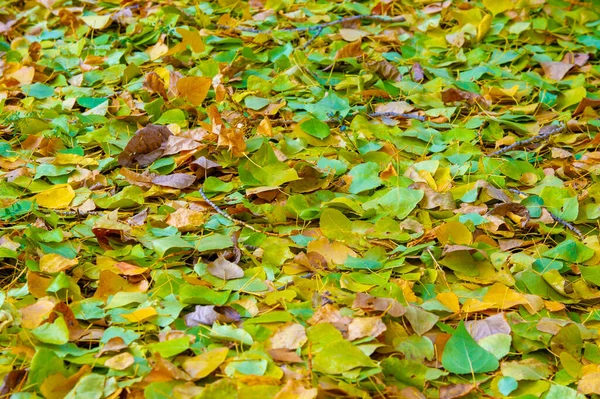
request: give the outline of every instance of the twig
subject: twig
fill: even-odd
[[[285,28],[263,30],[247,27],[234,27],[218,24],[217,27],[223,29],[230,29],[242,32],[271,34],[278,31],[291,32],[301,32],[305,33],[315,31],[314,35],[303,45],[303,48],[307,48],[311,44],[319,37],[325,28],[340,24],[356,21],[375,21],[387,23],[393,23],[406,21],[405,17],[401,16],[393,17],[374,15],[355,15],[328,22],[305,27]]]
[[[562,122],[558,125],[553,125],[542,128],[539,134],[533,137],[524,140],[518,141],[508,146],[487,155],[489,157],[501,155],[507,152],[520,148],[524,147],[530,144],[548,140],[553,135],[560,133],[565,129],[565,125]]]
[[[545,206],[544,209],[549,213],[553,220],[560,224],[564,227],[569,230],[575,234],[581,239],[585,237],[583,233],[576,227],[570,223],[559,217],[553,213],[549,211]]]
[[[546,210],[553,220],[572,232],[576,235],[581,239],[585,237],[583,233],[576,227],[570,223],[563,219],[558,216],[552,212],[545,206],[540,207]],[[508,190],[518,195],[529,196],[529,194],[517,189],[509,188]]]
[[[217,213],[233,223],[237,225],[241,225],[255,232],[271,236],[282,237],[286,237],[286,235],[270,232],[262,231],[247,223],[241,220],[234,218],[228,214],[215,204],[207,197],[202,188],[199,188],[198,190],[204,201],[210,205]]]
[[[425,121],[425,117],[418,115],[414,114],[410,114],[391,112],[376,112],[368,114],[369,117],[389,117],[387,118],[399,117],[409,119],[415,119],[421,121]]]
[[[415,119],[423,122],[427,119],[422,116],[415,114],[411,114],[391,112],[373,112],[366,115],[373,118],[381,117],[394,118],[396,117],[408,119]],[[286,125],[293,124],[298,122],[293,120],[287,119],[275,119],[270,121],[272,125]],[[338,123],[342,120],[339,118],[332,118],[322,121],[325,123]],[[361,112],[356,112],[346,116],[345,118],[357,116]],[[262,120],[256,119],[252,121],[256,124],[259,124]]]

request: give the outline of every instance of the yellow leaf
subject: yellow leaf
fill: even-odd
[[[148,319],[157,315],[156,309],[152,307],[147,307],[145,308],[140,308],[129,314],[122,314],[121,316],[131,322],[140,322]]]
[[[104,365],[112,369],[119,370],[124,370],[133,364],[135,360],[132,354],[128,353],[129,352],[125,352],[112,357],[107,360]]]
[[[48,273],[56,273],[61,271],[66,270],[78,264],[78,261],[75,259],[69,259],[57,254],[46,254],[40,258],[39,267],[41,272]]]
[[[176,31],[182,36],[182,41],[173,47],[166,55],[170,55],[186,50],[188,45],[190,46],[193,52],[198,53],[204,51],[205,47],[201,37],[199,33],[195,31],[190,31],[179,27]]]
[[[455,313],[460,313],[460,304],[457,295],[453,292],[449,291],[447,292],[442,292],[437,294],[436,299],[445,306],[451,310]]]
[[[299,380],[288,380],[285,386],[279,391],[275,397],[275,399],[313,399],[317,397],[318,391],[316,388],[305,388],[303,382]]]
[[[224,362],[228,353],[228,348],[223,347],[215,349],[189,359],[183,362],[183,368],[190,376],[193,380],[197,380],[206,377]]]
[[[468,228],[460,222],[456,221],[452,221],[444,224],[439,227],[435,230],[435,234],[439,242],[444,245],[449,243],[450,244],[468,245],[471,244],[473,239],[472,234]]]
[[[488,32],[491,26],[492,21],[492,17],[490,14],[486,14],[483,18],[481,22],[479,23],[477,31],[477,41],[481,41],[485,36]]]
[[[68,207],[73,199],[75,198],[75,193],[72,187],[68,184],[62,184],[60,185],[56,185],[49,189],[45,191],[39,193],[33,197],[39,206],[52,209],[59,209]]]
[[[87,25],[93,29],[97,29],[101,30],[109,26],[111,22],[111,16],[109,13],[108,15],[96,16],[84,16],[80,17],[83,22]]]
[[[483,4],[487,10],[489,10],[494,15],[505,12],[505,11],[513,9],[515,7],[515,3],[511,0],[483,0]]]
[[[177,83],[177,89],[180,96],[188,100],[193,106],[200,106],[206,97],[212,84],[212,79],[205,77],[183,77]]]

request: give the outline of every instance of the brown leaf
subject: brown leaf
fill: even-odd
[[[221,323],[232,323],[240,320],[240,315],[235,309],[229,306],[221,306],[219,307],[210,305],[204,306],[197,305],[194,311],[185,315],[184,319],[187,326],[190,327],[201,325],[211,325],[218,321]]]
[[[600,100],[596,99],[591,99],[586,97],[581,100],[576,109],[573,113],[573,117],[574,116],[578,115],[584,112],[585,108],[589,107],[592,108],[596,108],[600,107]]]
[[[424,196],[420,204],[423,209],[432,209],[437,208],[441,210],[452,210],[456,209],[456,205],[455,201],[451,192],[449,191],[442,193],[436,191],[431,188],[427,183],[422,182],[418,182],[411,185],[410,188],[416,189],[424,192]]]
[[[479,104],[487,107],[489,105],[487,100],[486,100],[480,95],[476,93],[469,92],[452,87],[442,92],[441,99],[445,103],[466,102],[471,105]]]
[[[117,337],[110,338],[102,347],[96,357],[100,357],[103,354],[109,352],[118,352],[122,350],[123,349],[128,348],[128,346],[123,339],[123,338],[117,336]]]
[[[390,298],[383,298],[375,297],[365,293],[357,292],[351,308],[359,308],[365,310],[373,310],[387,313],[394,317],[400,317],[405,313],[405,309],[397,300]]]
[[[411,70],[411,74],[413,81],[417,82],[421,82],[425,77],[424,71],[420,63],[416,62],[412,66]]]
[[[307,322],[311,325],[314,325],[322,323],[329,323],[335,326],[339,331],[345,332],[349,323],[353,320],[347,316],[342,316],[339,309],[330,304],[326,304],[326,305],[318,308]]]
[[[379,75],[379,77],[385,80],[389,80],[397,82],[401,81],[402,77],[397,67],[393,64],[386,60],[381,60],[367,63],[367,67]]]
[[[348,44],[341,48],[335,55],[334,60],[344,59],[345,58],[355,58],[361,56],[365,54],[361,48],[362,43],[360,39],[356,41]]]
[[[559,62],[542,62],[541,65],[545,76],[556,81],[562,80],[566,75],[575,65],[571,63]]]
[[[168,98],[166,92],[165,83],[161,77],[155,72],[149,72],[145,77],[143,86],[152,93],[156,93],[166,100]]]
[[[165,147],[163,155],[167,155],[178,154],[184,151],[192,151],[202,146],[202,144],[192,139],[186,137],[171,135],[168,139]]]
[[[449,385],[445,385],[440,388],[440,399],[452,399],[459,398],[465,396],[475,389],[476,385],[474,384],[453,384]]]
[[[222,169],[221,165],[206,158],[206,157],[202,156],[194,161],[190,164],[190,169],[195,172],[198,178],[204,178],[212,175],[216,172]]]
[[[294,351],[283,349],[272,349],[268,351],[268,352],[272,359],[277,362],[292,363],[302,363],[303,359]]]
[[[177,88],[180,97],[183,97],[196,107],[200,106],[206,97],[212,84],[212,78],[193,76],[191,77],[182,77],[177,83]]]
[[[482,320],[471,320],[465,322],[465,327],[473,338],[477,341],[492,335],[499,334],[511,334],[511,329],[505,317],[504,313],[499,313]]]
[[[164,150],[164,146],[168,139],[173,134],[167,127],[159,125],[148,124],[143,128],[138,130],[128,143],[121,154],[119,156],[118,161],[121,166],[130,166],[137,162],[141,166],[147,166],[162,156]]]
[[[5,376],[0,387],[0,398],[8,397],[10,393],[21,385],[27,375],[27,370],[24,369],[10,370]],[[18,388],[16,391],[17,392],[21,391]]]
[[[186,188],[192,185],[196,181],[196,176],[184,173],[175,173],[168,175],[157,175],[152,178],[152,183],[161,186],[182,189]]]
[[[530,220],[530,214],[526,207],[520,204],[516,203],[506,203],[504,204],[498,204],[492,209],[487,213],[490,215],[495,215],[504,217],[508,217],[516,223],[520,224],[523,228]]]
[[[220,278],[224,280],[229,280],[236,279],[244,277],[244,273],[243,269],[236,264],[229,261],[220,255],[216,260],[208,265],[207,270],[210,274],[216,277]]]

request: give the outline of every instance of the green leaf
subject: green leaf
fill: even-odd
[[[368,162],[355,166],[348,174],[353,178],[349,189],[349,193],[356,194],[379,187],[382,183],[382,181],[379,177],[379,166],[373,162]]]
[[[344,241],[352,236],[352,223],[341,211],[331,208],[326,208],[321,214],[319,225],[323,234],[330,239]]]
[[[105,376],[98,374],[92,373],[82,377],[71,391],[67,395],[64,399],[101,399],[104,395],[104,389],[106,378]]]
[[[31,332],[36,338],[42,342],[50,344],[59,345],[66,344],[69,340],[69,330],[67,325],[63,317],[58,317],[54,322],[50,323],[45,323],[35,328]]]
[[[387,192],[386,194],[376,199],[368,201],[363,204],[363,209],[375,209],[381,214],[395,217],[400,220],[406,218],[422,199],[424,195],[423,191],[399,187],[396,187]]]
[[[101,208],[110,210],[120,208],[131,208],[143,205],[145,200],[143,192],[141,188],[137,186],[127,186],[120,192],[113,196],[109,196],[102,198],[98,198],[94,200],[97,206]]]
[[[442,359],[442,364],[445,369],[453,373],[460,374],[464,374],[483,373],[493,371],[499,368],[499,362],[492,354],[481,347],[477,343],[471,336],[466,329],[462,320],[456,330],[445,346]]]
[[[147,348],[153,352],[157,352],[164,358],[172,357],[187,350],[190,346],[190,341],[188,337],[184,337],[180,338],[172,339],[171,340],[155,343],[147,345]]]
[[[501,394],[507,396],[512,392],[518,387],[518,383],[514,378],[510,377],[502,377],[498,382],[498,389]]]
[[[313,369],[318,372],[326,374],[340,374],[354,369],[360,367],[377,367],[377,364],[374,362],[359,349],[346,340],[338,340],[340,341],[331,342],[313,357]]]
[[[254,96],[249,96],[244,99],[244,104],[249,108],[253,110],[259,110],[263,108],[269,104],[271,102],[267,99]]]
[[[23,92],[27,95],[39,99],[43,99],[48,98],[54,96],[54,89],[50,86],[40,83],[33,83],[35,84],[28,85],[23,87]]]
[[[306,133],[310,135],[318,138],[323,139],[327,138],[330,134],[330,130],[329,126],[325,123],[315,118],[312,118],[300,124],[301,129]]]

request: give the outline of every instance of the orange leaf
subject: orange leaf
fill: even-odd
[[[348,44],[341,48],[336,54],[334,59],[337,60],[345,58],[353,58],[358,57],[364,55],[364,53],[361,48],[362,42],[359,40]]]
[[[206,97],[212,84],[212,79],[205,77],[200,77],[194,76],[192,77],[184,77],[178,80],[177,84],[177,88],[180,97],[182,97],[189,101],[193,106],[200,106]]]

